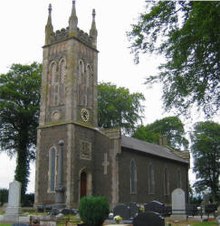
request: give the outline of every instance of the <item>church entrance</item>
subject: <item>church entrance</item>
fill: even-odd
[[[80,176],[80,198],[82,198],[82,197],[87,195],[87,175],[85,171],[83,171]]]

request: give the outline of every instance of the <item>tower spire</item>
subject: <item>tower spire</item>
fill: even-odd
[[[51,15],[52,9],[52,6],[53,5],[49,4],[48,11],[48,18],[47,23],[45,27],[45,43],[46,45],[51,43],[51,40],[53,33],[52,17]]]
[[[93,46],[96,47],[97,43],[97,37],[98,31],[97,33],[95,18],[96,14],[95,9],[93,9],[92,14],[92,23],[90,31],[90,36],[92,37],[93,41]]]
[[[78,19],[76,14],[75,1],[76,0],[73,0],[72,3],[72,8],[71,15],[69,19],[69,35],[72,35],[76,33],[77,29]]]

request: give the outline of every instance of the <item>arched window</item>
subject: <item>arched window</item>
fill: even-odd
[[[155,176],[154,169],[152,163],[150,163],[148,167],[148,193],[150,194],[154,194],[155,192]]]
[[[167,166],[164,170],[164,194],[167,195],[169,194],[169,178]]]
[[[86,83],[86,79],[84,66],[84,62],[81,60],[80,59],[78,67],[79,69],[78,88],[78,100],[80,105],[85,106],[85,102],[87,101],[85,95]]]
[[[66,73],[66,64],[64,59],[63,58],[60,62],[60,73],[61,83],[62,85],[65,81]]]
[[[130,193],[136,193],[137,191],[137,170],[135,160],[132,159],[130,163]]]
[[[50,106],[54,106],[58,105],[59,97],[59,82],[57,70],[57,66],[56,62],[52,62],[50,65],[49,74],[49,91],[50,89],[49,96],[50,94],[49,99],[49,104]]]
[[[55,191],[56,181],[56,160],[57,162],[56,157],[56,148],[52,147],[49,151],[49,192],[53,192]]]
[[[57,73],[56,74],[57,68],[57,66],[55,62],[52,62],[51,67],[51,83],[53,84],[58,82]]]
[[[87,103],[88,107],[92,107],[93,93],[93,75],[91,66],[88,64],[86,68],[87,80],[86,90],[87,96]]]
[[[59,93],[59,104],[62,104],[60,105],[64,104],[65,92],[65,87],[66,71],[66,63],[64,59],[63,58],[60,62],[60,78]]]

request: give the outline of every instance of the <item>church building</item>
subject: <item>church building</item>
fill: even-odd
[[[95,18],[95,10],[92,11],[91,27],[89,34],[77,28],[78,20],[76,13],[75,1],[72,1],[72,8],[68,27],[54,32],[52,22],[52,8],[50,4],[48,19],[45,29],[45,44],[43,48],[43,63],[40,115],[38,131],[37,148],[35,195],[35,206],[44,205],[57,206],[71,208],[77,208],[81,197],[91,195],[101,195],[107,197],[112,207],[119,203],[127,203],[131,202],[144,203],[155,200],[171,204],[171,192],[178,187],[184,190],[187,198],[188,190],[188,178],[189,160],[188,153],[173,150],[163,145],[152,144],[122,135],[118,129],[107,129],[97,128],[97,69],[98,65],[97,32]]]

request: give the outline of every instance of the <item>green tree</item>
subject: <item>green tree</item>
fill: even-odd
[[[193,169],[196,174],[197,179],[194,185],[195,189],[199,192],[208,190],[211,194],[212,198],[217,201],[220,197],[219,181],[220,173],[220,124],[216,123],[212,121],[206,121],[204,122],[199,122],[195,124],[193,133],[192,134],[192,148],[191,148],[194,161],[194,167]]]
[[[156,1],[150,3],[146,0],[146,12],[142,13],[139,18],[137,24],[133,25],[131,31],[127,34],[131,42],[131,47],[132,51],[135,55],[136,62],[139,62],[139,53],[152,53],[163,54],[166,59],[166,63],[161,64],[159,68],[160,70],[157,75],[152,75],[147,78],[146,83],[150,84],[154,82],[161,82],[163,85],[163,102],[166,110],[177,109],[181,113],[188,114],[193,105],[199,110],[203,110],[206,116],[211,116],[217,112],[220,108],[220,39],[220,2],[214,1]]]
[[[118,127],[122,128],[123,132],[127,133],[131,133],[134,129],[137,123],[141,121],[143,117],[142,114],[144,110],[140,102],[145,100],[143,94],[139,93],[130,93],[128,89],[123,87],[118,87],[110,83],[100,83],[98,86],[98,123],[99,127],[106,128],[114,128]]]
[[[16,180],[22,183],[22,196],[23,198],[27,187],[30,170],[29,167],[30,161],[35,159],[35,150],[36,138],[39,114],[40,91],[41,71],[41,64],[33,63],[30,65],[13,64],[8,73],[0,75],[0,139],[1,151],[5,151],[11,157],[16,156],[17,160],[15,174],[15,180]]]
[[[167,142],[167,145],[175,149],[187,149],[188,145],[188,140],[184,137],[185,135],[184,126],[180,119],[178,117],[174,116],[169,116],[171,117],[166,117],[160,120],[157,120],[154,122],[145,126],[141,125],[141,126],[137,128],[133,135],[133,137],[143,140],[147,141],[147,142],[159,144],[160,139],[161,139],[165,138]]]
[[[1,188],[0,191],[0,207],[5,203],[9,202],[8,201],[8,189]]]

